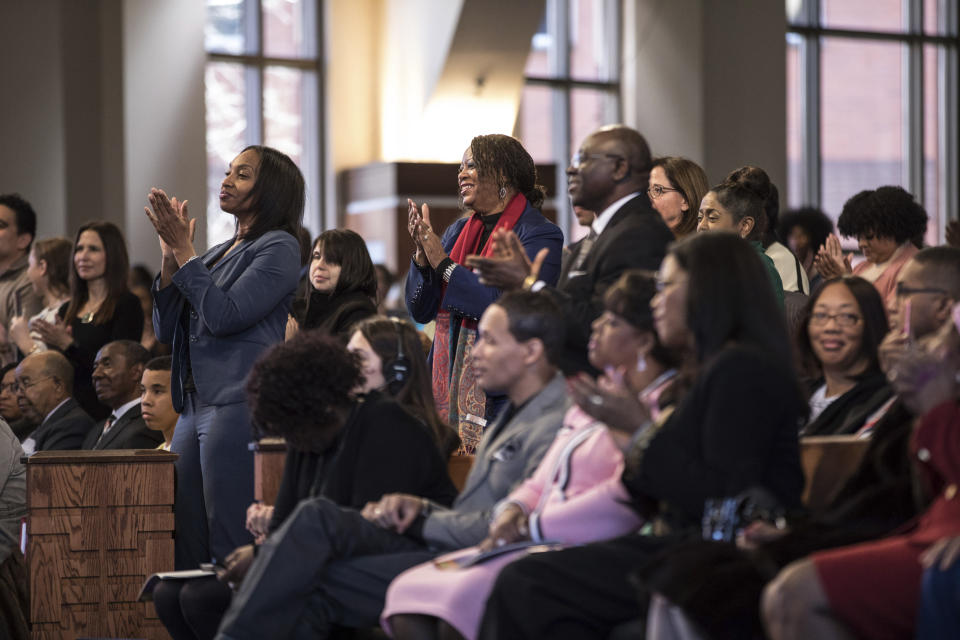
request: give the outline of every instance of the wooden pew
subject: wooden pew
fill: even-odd
[[[254,452],[254,471],[255,477],[254,498],[266,505],[274,505],[282,479],[286,454],[286,444],[282,438],[261,438],[263,439],[249,443],[249,449]]]
[[[27,471],[27,537],[26,560],[30,584],[30,619],[33,639],[93,637],[164,639],[169,637],[155,614],[152,603],[136,602],[137,595],[147,575],[174,569],[174,463],[178,455],[157,450],[106,450],[102,451],[43,451],[25,459]]]
[[[805,485],[802,502],[810,508],[819,508],[828,504],[845,482],[854,472],[862,459],[870,441],[850,435],[841,436],[813,436],[801,438],[801,461],[805,479]]]

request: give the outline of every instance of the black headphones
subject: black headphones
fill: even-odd
[[[397,333],[397,342],[396,357],[389,364],[385,363],[383,367],[383,372],[385,384],[391,395],[397,395],[406,383],[409,373],[409,362],[403,351],[402,338],[402,322],[395,318],[391,318]]]

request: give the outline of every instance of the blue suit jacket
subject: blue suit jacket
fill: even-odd
[[[222,405],[244,401],[244,381],[255,360],[267,347],[283,341],[288,313],[300,272],[300,253],[297,239],[287,232],[274,230],[252,241],[242,243],[228,255],[217,261],[233,243],[232,239],[207,251],[201,258],[185,263],[172,277],[173,285],[160,290],[158,278],[154,286],[154,327],[160,342],[172,344],[173,354],[171,394],[174,407],[179,413],[183,408],[183,386],[189,361],[199,400],[205,404]],[[191,307],[187,321],[183,321],[186,303]]]
[[[556,283],[560,270],[563,236],[562,231],[528,203],[513,229],[531,260],[544,247],[549,248],[550,252],[540,271],[540,279],[551,285]],[[453,272],[443,300],[443,307],[452,313],[478,320],[486,308],[502,294],[501,290],[480,284],[477,275],[468,268],[457,268]],[[412,260],[406,282],[406,303],[411,316],[418,322],[425,323],[434,319],[440,308],[443,280],[431,269],[420,270]],[[449,254],[469,217],[464,217],[451,224],[441,238],[443,249]]]

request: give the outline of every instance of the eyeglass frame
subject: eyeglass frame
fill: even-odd
[[[11,390],[16,394],[20,393],[21,389],[25,392],[26,390],[35,386],[46,380],[51,379],[57,379],[57,376],[46,376],[38,379],[30,381],[26,383],[22,383],[19,381],[9,384],[15,385],[15,388]]]
[[[626,161],[626,159],[623,155],[608,153],[596,153],[584,154],[578,151],[571,156],[570,161],[570,168],[577,170],[582,167],[586,160],[597,158],[614,158],[614,159]]]
[[[922,293],[927,293],[943,295],[948,295],[948,291],[942,288],[932,287],[911,287],[907,286],[902,282],[897,282],[895,286],[895,296],[898,298],[903,298]]]
[[[841,312],[832,314],[822,311],[810,312],[809,321],[809,325],[825,326],[831,321],[835,321],[837,325],[842,328],[851,328],[856,326],[863,321],[863,316],[849,312]],[[842,320],[844,318],[848,319],[852,318],[852,321]]]
[[[651,199],[658,199],[663,196],[664,193],[669,192],[677,192],[682,194],[681,190],[677,188],[664,187],[664,186],[657,184],[652,185],[654,186],[649,187],[646,191],[648,195]]]

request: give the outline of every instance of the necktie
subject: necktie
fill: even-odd
[[[580,244],[578,252],[569,271],[568,277],[572,277],[579,274],[583,265],[595,242],[597,237],[595,230],[591,228],[589,233]]]
[[[101,442],[103,438],[108,432],[112,425],[116,420],[116,416],[112,413],[107,419],[105,423],[101,434],[97,441],[97,446]]]

